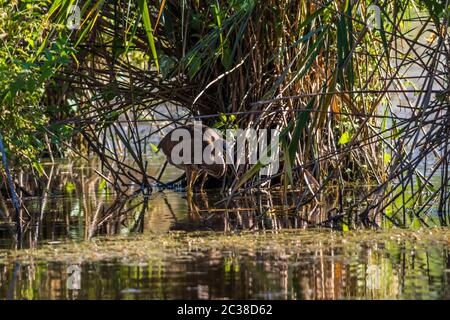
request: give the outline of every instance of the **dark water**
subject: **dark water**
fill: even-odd
[[[50,254],[46,257],[23,258],[0,263],[0,296],[4,299],[214,299],[389,299],[450,299],[450,265],[448,243],[418,242],[408,238],[397,237],[372,241],[370,234],[346,241],[347,236],[340,236],[331,242],[327,238],[334,237],[328,232],[308,240],[300,240],[308,231],[297,231],[288,235],[282,232],[263,240],[259,234],[259,245],[254,243],[237,245],[209,246],[199,249],[180,248],[159,254],[152,251],[140,258],[126,256],[134,242],[123,244],[121,251],[110,253],[115,258],[97,257],[92,252],[86,256],[70,257],[68,262]],[[70,290],[68,268],[79,266],[79,282],[75,289]],[[142,247],[142,251],[149,250],[139,242],[135,246]],[[246,241],[237,237],[236,242]]]
[[[173,190],[155,193],[148,197],[118,198],[98,186],[102,184],[89,169],[71,165],[72,171],[61,165],[56,168],[54,185],[46,197],[24,197],[28,211],[22,215],[28,217],[21,250],[12,239],[7,222],[0,225],[0,299],[292,299],[450,299],[450,231],[434,229],[414,232],[386,231],[350,231],[338,224],[327,224],[328,229],[305,229],[315,221],[327,221],[329,214],[327,203],[334,208],[337,196],[331,191],[319,207],[315,202],[305,206],[300,213],[292,214],[292,207],[299,195],[294,193],[286,197],[279,194],[263,194],[232,200],[228,210],[224,210],[223,196],[217,192],[194,196],[193,203],[188,204],[184,192]],[[350,203],[356,196],[355,191],[346,191],[345,198]],[[11,204],[5,203],[3,209]]]

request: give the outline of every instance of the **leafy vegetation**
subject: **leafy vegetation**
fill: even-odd
[[[70,48],[66,46],[64,38],[61,33],[59,37],[52,38],[50,43],[46,46],[45,37],[51,30],[56,31],[64,29],[45,22],[46,13],[51,1],[0,1],[0,91],[0,117],[1,129],[10,158],[18,165],[32,164],[45,148],[44,127],[52,118],[49,112],[49,106],[45,102],[48,86],[54,81],[54,77],[63,64],[67,64],[70,60]]]

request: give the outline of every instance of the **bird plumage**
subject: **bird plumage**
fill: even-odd
[[[161,141],[158,147],[166,155],[168,162],[176,167],[185,171],[186,173],[187,186],[188,192],[192,192],[192,188],[196,180],[200,176],[204,176],[201,185],[201,190],[208,174],[217,178],[221,177],[225,174],[226,168],[224,152],[223,152],[226,147],[226,143],[218,133],[213,129],[201,124],[190,124],[175,128],[166,135]],[[187,151],[190,154],[183,154]]]

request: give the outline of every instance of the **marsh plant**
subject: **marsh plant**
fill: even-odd
[[[300,190],[304,193],[291,204],[298,210],[307,203],[318,203],[318,196],[331,186],[366,185],[374,187],[350,206],[338,205],[332,213],[339,225],[349,228],[361,224],[376,226],[446,224],[449,212],[448,166],[449,156],[449,63],[448,2],[431,0],[367,1],[363,0],[282,0],[182,1],[166,0],[84,1],[59,0],[51,2],[0,1],[0,39],[4,44],[0,49],[0,117],[8,161],[13,165],[16,178],[20,169],[34,170],[36,190],[45,190],[47,176],[38,160],[44,156],[98,157],[102,163],[98,173],[108,188],[122,195],[134,187],[150,193],[168,182],[160,180],[164,173],[148,174],[148,162],[156,153],[154,146],[167,131],[195,120],[223,131],[233,128],[278,131],[279,166],[264,176],[258,174],[267,167],[263,162],[245,161],[225,182],[222,190],[232,190],[227,199],[258,189]]]

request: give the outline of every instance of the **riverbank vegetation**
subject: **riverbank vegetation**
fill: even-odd
[[[196,119],[212,127],[231,128],[276,129],[280,131],[280,170],[267,177],[259,177],[260,163],[240,167],[220,184],[227,193],[224,200],[227,204],[236,196],[259,190],[301,191],[298,196],[286,198],[286,206],[295,213],[306,205],[320,205],[329,187],[338,188],[336,206],[330,209],[327,219],[343,230],[361,225],[380,227],[447,224],[450,209],[449,190],[449,74],[450,62],[448,24],[449,7],[444,2],[429,0],[370,1],[254,0],[233,1],[161,0],[154,2],[144,0],[128,1],[4,1],[0,2],[0,132],[3,143],[1,200],[13,199],[14,209],[7,203],[0,211],[5,219],[16,224],[18,235],[28,216],[22,197],[48,195],[53,174],[45,171],[41,161],[45,158],[99,158],[97,188],[123,196],[138,191],[147,197],[169,183],[163,180],[165,165],[159,172],[149,173],[149,164],[155,155],[157,142],[172,126]],[[360,197],[349,202],[344,196],[343,187],[369,185]],[[61,188],[69,191],[72,182],[67,182]]]

